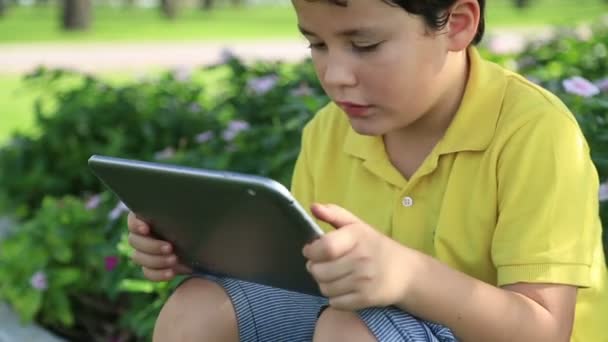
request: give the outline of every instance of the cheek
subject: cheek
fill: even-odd
[[[406,101],[406,103],[425,95],[422,91],[420,74],[413,66],[398,60],[383,62],[370,65],[361,73],[360,82],[369,98],[370,101],[380,102],[377,104],[390,107],[399,106]]]
[[[365,92],[371,96],[370,101],[380,101],[379,105],[389,106],[391,110],[419,112],[424,110],[432,101],[435,81],[437,74],[436,61],[428,58],[431,54],[422,46],[405,49],[396,44],[392,49],[386,51],[373,62],[364,64],[365,72],[363,78],[367,81],[363,81]]]
[[[329,92],[324,83],[324,77],[325,69],[326,69],[325,62],[322,58],[313,56],[312,57],[312,61],[315,71],[317,78],[325,92]]]

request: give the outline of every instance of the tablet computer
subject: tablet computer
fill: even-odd
[[[198,272],[230,277],[313,295],[321,295],[317,284],[306,269],[302,249],[305,244],[321,236],[322,230],[281,183],[264,177],[239,173],[202,169],[95,155],[87,162],[95,175],[132,211],[141,219],[149,223],[153,234],[173,244],[180,261]]]

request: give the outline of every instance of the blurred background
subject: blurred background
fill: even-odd
[[[188,69],[221,61],[222,53],[230,51],[249,60],[257,58],[288,60],[296,60],[307,56],[306,46],[302,41],[296,28],[295,17],[288,0],[22,0],[0,0],[0,105],[2,115],[0,129],[0,141],[5,141],[13,129],[27,130],[31,129],[31,92],[20,92],[21,76],[41,65],[53,68],[58,67],[91,72],[106,79],[122,79],[142,76],[160,70],[171,68]],[[494,39],[495,49],[508,51],[519,48],[522,38],[544,34],[557,26],[574,26],[593,23],[608,12],[608,0],[493,0],[488,2],[487,19],[490,36],[502,35],[498,43]],[[491,36],[485,42],[491,44]]]
[[[303,124],[328,100],[321,90],[308,57],[307,45],[297,32],[295,15],[289,0],[0,0],[0,341],[149,341],[156,315],[177,281],[157,284],[144,281],[140,270],[128,259],[131,252],[126,243],[126,207],[104,189],[88,170],[85,162],[92,153],[252,173],[271,177],[288,186]],[[490,0],[487,9],[487,34],[480,48],[482,55],[521,74],[557,94],[575,114],[589,142],[602,183],[600,188],[601,214],[606,228],[608,217],[608,0]]]
[[[145,75],[170,68],[189,69],[218,62],[225,53],[231,52],[249,61],[258,59],[292,61],[304,58],[307,54],[306,46],[301,39],[295,25],[295,15],[288,0],[23,0],[0,0],[0,105],[2,117],[0,128],[0,141],[5,141],[14,129],[32,131],[31,103],[35,95],[31,90],[21,92],[22,76],[40,66],[86,71],[108,80],[122,80]],[[608,0],[493,0],[488,2],[487,19],[490,33],[484,42],[497,52],[510,52],[520,48],[524,38],[546,35],[557,26],[574,27],[597,22],[608,13]]]

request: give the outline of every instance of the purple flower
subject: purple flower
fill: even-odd
[[[214,133],[211,131],[205,131],[195,136],[195,140],[198,144],[202,144],[207,142],[213,139],[214,137]]]
[[[243,131],[249,130],[250,126],[246,121],[238,120],[234,120],[229,123],[227,128],[226,129],[222,134],[223,139],[226,141],[230,141],[234,140],[235,137]]]
[[[108,217],[111,221],[115,221],[120,218],[122,214],[129,211],[129,208],[121,201],[109,212]]]
[[[37,290],[42,291],[46,290],[48,287],[48,282],[47,277],[44,271],[38,271],[32,275],[30,279],[30,284],[33,288]]]
[[[563,87],[568,93],[584,97],[591,97],[596,95],[600,93],[600,89],[597,86],[586,79],[578,76],[574,76],[574,77],[567,79],[563,81]]]
[[[606,77],[595,82],[595,84],[601,91],[608,92],[608,77]]]
[[[248,81],[248,88],[252,91],[257,95],[263,95],[267,93],[275,87],[279,80],[278,76],[274,75],[270,75],[252,79]]]
[[[101,202],[101,195],[97,194],[98,195],[91,196],[86,202],[85,206],[87,210],[93,210],[97,208]]]
[[[166,147],[166,148],[160,151],[156,152],[154,158],[157,160],[164,160],[172,158],[175,154],[175,149],[171,147]]]
[[[599,192],[599,200],[602,201],[608,201],[608,181],[606,181],[606,182],[600,185]]]
[[[119,258],[116,256],[108,256],[104,258],[105,266],[105,270],[109,272],[114,270],[118,264],[119,262]]]
[[[313,95],[313,89],[303,82],[296,88],[294,89],[289,93],[293,96],[298,97],[302,97],[309,96]]]

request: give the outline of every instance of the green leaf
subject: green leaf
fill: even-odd
[[[26,294],[21,296],[12,303],[16,311],[19,315],[22,321],[27,323],[31,322],[40,309],[42,302],[43,296],[41,292],[33,290],[29,290]]]
[[[49,310],[52,310],[52,313],[46,313],[50,316],[54,316],[59,322],[65,326],[74,326],[74,317],[72,312],[70,303],[68,297],[61,292],[57,291],[52,291],[49,296]]]
[[[76,282],[80,279],[81,275],[81,271],[79,269],[71,267],[67,267],[52,271],[50,283],[53,288],[57,288],[65,286]]]
[[[149,293],[153,293],[155,289],[153,283],[149,281],[133,279],[125,279],[120,282],[119,289],[123,291],[130,292]]]
[[[72,261],[73,255],[72,251],[68,246],[64,245],[57,245],[59,246],[55,246],[53,252],[53,256],[58,262],[63,263],[69,263]]]

